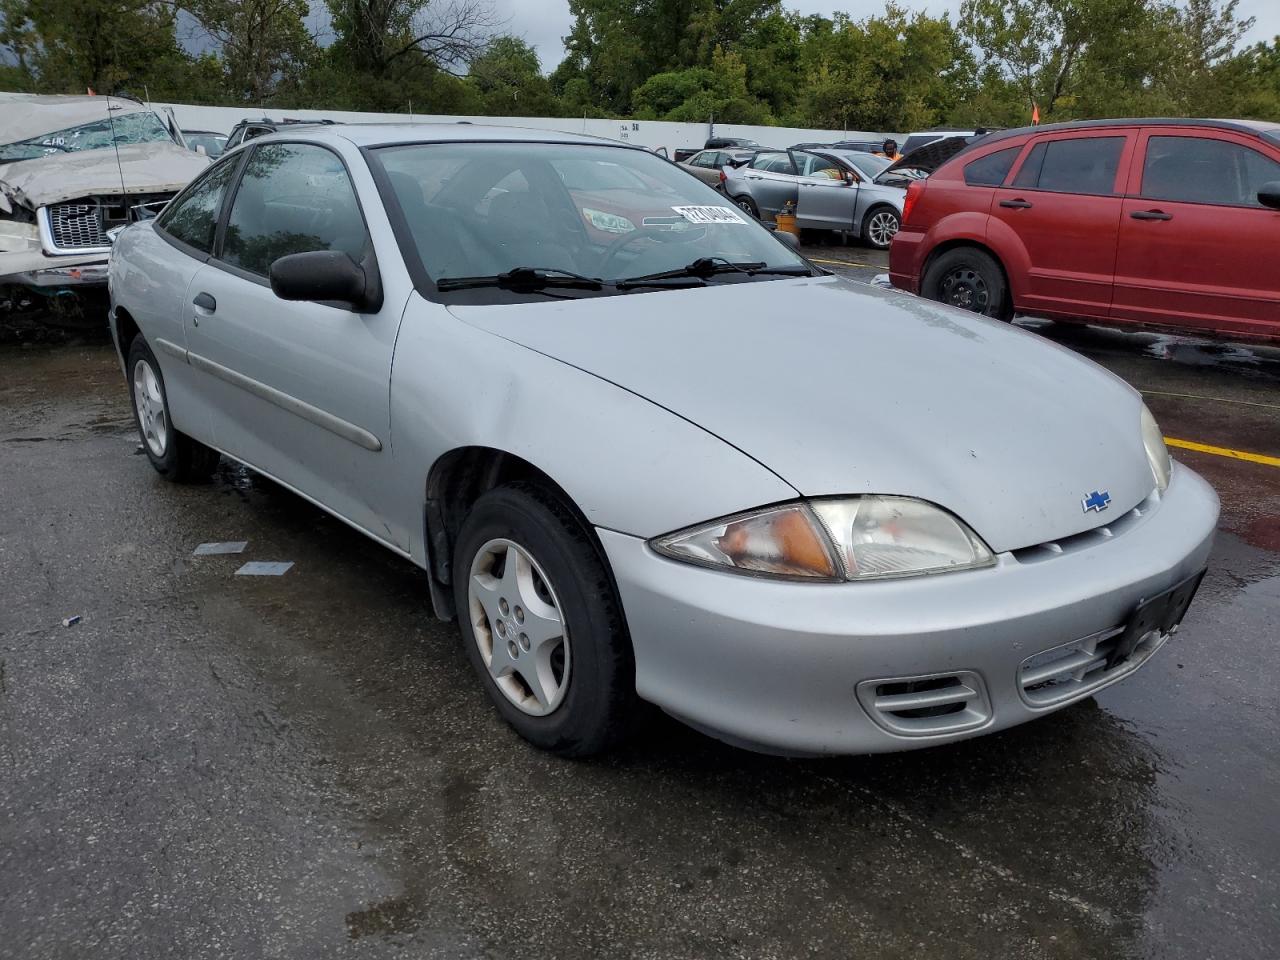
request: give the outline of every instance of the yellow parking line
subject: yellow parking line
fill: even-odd
[[[1266,455],[1242,451],[1184,440],[1166,437],[1165,441],[1167,445],[1199,452],[1271,466],[1280,467],[1280,458]]]

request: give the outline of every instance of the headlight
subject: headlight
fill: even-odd
[[[1163,435],[1151,412],[1144,403],[1141,414],[1141,428],[1145,451],[1155,479],[1157,490],[1162,493],[1167,489],[1170,479],[1172,463]]]
[[[604,232],[621,234],[635,231],[635,225],[628,218],[590,208],[583,208],[582,212],[593,227]]]
[[[658,538],[650,543],[656,551],[671,558],[763,576],[834,581],[902,577],[974,568],[994,563],[993,553],[962,521],[932,504],[911,498],[884,496],[866,496],[789,504],[735,516]]]

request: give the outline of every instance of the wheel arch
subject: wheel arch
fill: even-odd
[[[561,501],[582,526],[609,575],[616,596],[617,586],[604,551],[589,520],[567,491],[552,476],[532,462],[508,451],[488,446],[470,445],[453,448],[439,456],[428,471],[424,488],[424,540],[432,604],[438,618],[448,620],[457,615],[451,589],[453,553],[459,531],[472,505],[489,490],[518,481],[536,484]]]
[[[113,329],[116,345],[122,368],[126,365],[129,349],[134,338],[141,335],[141,331],[133,317],[125,308],[118,306],[114,308],[114,318]]]
[[[1000,270],[1010,295],[1010,308],[1015,310],[1019,299],[1012,282],[1011,274],[1004,257],[990,245],[980,240],[965,237],[943,241],[931,249],[921,266],[920,274],[923,296],[923,281],[929,270],[938,257],[950,251],[967,247],[973,248],[984,253],[992,258]]]

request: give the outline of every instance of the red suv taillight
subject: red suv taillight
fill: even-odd
[[[719,183],[724,184],[727,180],[727,176],[723,168],[719,170]]]
[[[903,204],[902,223],[904,226],[910,222],[913,210],[917,202],[924,191],[926,184],[926,180],[920,179],[909,182]]]

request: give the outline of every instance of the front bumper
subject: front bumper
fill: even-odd
[[[1141,602],[1202,570],[1211,549],[1219,508],[1214,490],[1190,469],[1178,464],[1166,493],[1144,505],[1141,516],[1127,515],[1117,534],[1074,537],[1060,548],[1005,553],[988,569],[908,579],[833,585],[770,581],[683,564],[654,554],[643,540],[607,530],[598,531],[616,577],[634,646],[638,694],[695,727],[740,745],[775,753],[854,754],[919,748],[1009,727],[1070,704],[1135,671],[1164,641],[1152,636],[1125,664],[1093,672],[1073,687],[1026,690],[1027,677],[1066,644],[1063,655],[1102,650]],[[939,717],[897,716],[874,705],[903,691],[943,697],[957,685],[972,692],[962,709]]]
[[[51,257],[37,249],[28,251],[0,251],[0,285],[13,285],[33,288],[41,292],[70,287],[104,287],[107,282],[108,254],[99,252],[93,254]]]

